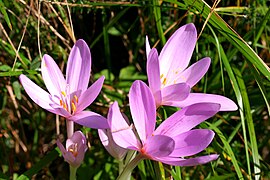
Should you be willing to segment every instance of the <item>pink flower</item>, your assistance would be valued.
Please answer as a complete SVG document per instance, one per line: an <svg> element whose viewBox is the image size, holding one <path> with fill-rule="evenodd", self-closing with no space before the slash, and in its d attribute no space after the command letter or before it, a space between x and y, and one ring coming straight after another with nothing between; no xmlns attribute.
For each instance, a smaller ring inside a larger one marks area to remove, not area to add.
<svg viewBox="0 0 270 180"><path fill-rule="evenodd" d="M87 89L91 72L91 57L90 50L84 40L78 40L73 47L70 53L68 60L66 74L66 80L55 62L50 56L45 54L43 57L41 67L42 76L49 93L43 90L24 75L20 75L20 81L27 93L33 101L43 108L53 113L63 116L69 121L73 121L84 126L94 128L108 128L107 120L99 114L89 111L82 111L94 101L100 92L104 81L104 76L101 77Z"/></svg>
<svg viewBox="0 0 270 180"><path fill-rule="evenodd" d="M110 129L98 129L98 133L101 141L103 145L111 156L118 160L123 160L128 150L121 147L117 145L114 141L112 137L112 134Z"/></svg>
<svg viewBox="0 0 270 180"><path fill-rule="evenodd" d="M188 67L197 39L197 32L195 26L192 24L188 24L179 28L169 39L158 56L156 48L151 49L147 38L146 41L147 63L147 71L149 86L154 96L157 107L163 105L182 107L201 102L208 102L219 103L221 106L220 111L230 111L237 110L236 104L231 100L221 95L198 93L189 93L189 90L204 76L208 69L211 61L209 57L204 58Z"/></svg>
<svg viewBox="0 0 270 180"><path fill-rule="evenodd" d="M86 143L87 143L86 139L84 135L81 131L76 131L71 137L70 139L67 139L66 144L66 148L61 144L59 140L57 140L57 145L61 151L64 158L66 162L67 162L72 166L75 168L78 168L81 164L84 158L85 153L87 149L87 147Z"/></svg>
<svg viewBox="0 0 270 180"><path fill-rule="evenodd" d="M109 108L108 119L114 141L120 146L124 148L137 151L141 154L143 158L146 158L172 165L181 166L191 166L205 163L217 159L218 155L215 154L186 159L183 157L195 155L205 149L211 142L214 136L214 132L206 129L191 129L193 128L205 120L217 113L220 109L220 105L215 103L200 103L185 107L175 113L167 119L155 130L156 122L156 109L154 97L146 84L141 81L135 81L130 89L129 98L130 107L134 125L128 125L128 124L123 117L116 102ZM134 133L134 126L136 131Z"/></svg>

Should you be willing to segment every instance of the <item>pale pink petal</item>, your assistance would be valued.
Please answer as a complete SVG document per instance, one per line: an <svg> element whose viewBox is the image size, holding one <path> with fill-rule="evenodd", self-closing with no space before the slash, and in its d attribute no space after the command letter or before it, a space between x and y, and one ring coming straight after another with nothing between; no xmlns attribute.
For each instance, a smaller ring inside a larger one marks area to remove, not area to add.
<svg viewBox="0 0 270 180"><path fill-rule="evenodd" d="M22 73L19 77L20 81L26 92L33 101L41 107L53 113L54 113L58 112L49 104L54 104L54 103L51 99L51 95L38 86L34 83L27 77L24 75Z"/></svg>
<svg viewBox="0 0 270 180"><path fill-rule="evenodd" d="M154 98L150 90L146 84L144 82L137 80L132 85L130 89L129 96L129 100L131 113L135 127L142 142L143 143L145 142L148 136L151 136L155 128L156 118L156 108Z"/></svg>
<svg viewBox="0 0 270 180"><path fill-rule="evenodd" d="M163 163L175 166L197 166L195 165L205 164L211 161L215 160L220 156L216 154L212 154L212 155L201 156L199 157L186 159L178 158L163 157L157 158L155 160L163 162Z"/></svg>
<svg viewBox="0 0 270 180"><path fill-rule="evenodd" d="M46 86L48 90L52 96L55 95L60 96L61 92L66 90L66 80L65 80L61 71L58 66L55 62L50 56L45 54L43 57L41 65L41 69L42 77Z"/></svg>
<svg viewBox="0 0 270 180"><path fill-rule="evenodd" d="M191 156L196 154L204 150L211 142L214 137L214 132L210 130L206 129L194 129L178 135L174 137L173 138L175 142L175 147L174 151L170 154L170 156L175 157L180 157Z"/></svg>
<svg viewBox="0 0 270 180"><path fill-rule="evenodd" d="M209 57L206 57L197 62L193 64L178 75L176 76L177 82L178 83L185 82L191 87L192 87L197 84L198 81L204 76L208 69L210 65L211 61Z"/></svg>
<svg viewBox="0 0 270 180"><path fill-rule="evenodd" d="M99 94L101 90L105 77L103 76L102 76L85 91L81 95L78 100L77 111L78 112L80 112L90 105L96 98Z"/></svg>
<svg viewBox="0 0 270 180"><path fill-rule="evenodd" d="M175 104L174 105L178 107L185 107L193 104L200 103L218 103L221 105L220 110L221 111L234 111L238 109L237 105L230 99L226 97L219 95L213 94L195 93L190 93L188 97L184 100L183 101L175 102Z"/></svg>
<svg viewBox="0 0 270 180"><path fill-rule="evenodd" d="M70 93L71 93L81 89L82 93L87 89L91 72L91 55L90 50L88 46L84 40L81 39L76 42L71 51L68 60L67 69L66 74L67 84L69 84L70 89Z"/></svg>
<svg viewBox="0 0 270 180"><path fill-rule="evenodd" d="M117 145L118 145L124 148L134 150L139 150L141 147L141 145L136 136L133 130L133 126L132 125L128 125L126 121L123 117L121 113L117 102L114 102L111 106L108 113L108 122L111 129L113 139Z"/></svg>
<svg viewBox="0 0 270 180"><path fill-rule="evenodd" d="M216 114L219 111L220 105L215 103L197 103L199 104L194 104L190 106L188 106L178 111L172 115L160 124L160 126L155 130L154 134L157 135L157 134L164 135L171 137L177 136L177 135L190 130L202 122Z"/></svg>
<svg viewBox="0 0 270 180"><path fill-rule="evenodd" d="M71 152L67 151L59 140L57 140L57 145L61 152L63 157L65 158L63 159L71 165L74 166L75 158L72 154Z"/></svg>
<svg viewBox="0 0 270 180"><path fill-rule="evenodd" d="M147 72L149 87L151 90L154 96L156 104L158 104L160 105L162 100L160 88L161 88L160 75L160 70L158 57L158 53L156 49L154 47L150 52L150 53L147 60Z"/></svg>
<svg viewBox="0 0 270 180"><path fill-rule="evenodd" d="M77 153L75 157L75 160L72 165L75 167L79 167L81 164L84 158L85 153L87 149L88 148L86 142L87 144L86 138L82 132L80 131L76 131L71 137L69 140L68 138L66 144L66 148L67 150L69 146L73 144L73 145L77 146L73 149L76 151L77 149Z"/></svg>
<svg viewBox="0 0 270 180"><path fill-rule="evenodd" d="M66 150L70 145L75 144L76 144L77 142L78 146L82 146L86 147L87 150L86 142L86 138L82 132L80 131L75 131L72 136L68 139L67 138L66 145Z"/></svg>
<svg viewBox="0 0 270 180"><path fill-rule="evenodd" d="M110 130L111 129L98 129L98 133L101 141L103 145L110 154L111 155L118 160L122 160L125 156L128 150L121 147L116 144L113 139L112 134Z"/></svg>
<svg viewBox="0 0 270 180"><path fill-rule="evenodd" d="M83 111L81 112L76 114L72 116L67 119L68 120L74 121L74 122L87 127L97 129L104 129L109 128L108 124L107 119L100 115L96 113L89 111Z"/></svg>
<svg viewBox="0 0 270 180"><path fill-rule="evenodd" d="M146 43L145 41L146 47L146 55L147 59L148 59L151 48L149 43L148 36L146 36Z"/></svg>
<svg viewBox="0 0 270 180"><path fill-rule="evenodd" d="M164 87L161 91L162 95L162 105L166 105L170 106L174 101L182 101L187 98L189 94L191 89L190 88L186 83L178 83L180 84L175 84L168 86Z"/></svg>
<svg viewBox="0 0 270 180"><path fill-rule="evenodd" d="M188 24L181 27L176 31L174 33L169 39L163 48L160 54L159 59L160 57L160 62L161 74L163 74L168 77L173 77L174 73L183 71L188 65L192 55L193 51L194 50L197 38L197 32L195 26L192 24Z"/></svg>
<svg viewBox="0 0 270 180"><path fill-rule="evenodd" d="M152 136L148 137L148 138L143 146L142 152L143 151L145 151L145 153L147 156L154 157L162 157L170 155L173 151L175 146L175 143L173 139L167 136L161 135L154 135L156 136Z"/></svg>

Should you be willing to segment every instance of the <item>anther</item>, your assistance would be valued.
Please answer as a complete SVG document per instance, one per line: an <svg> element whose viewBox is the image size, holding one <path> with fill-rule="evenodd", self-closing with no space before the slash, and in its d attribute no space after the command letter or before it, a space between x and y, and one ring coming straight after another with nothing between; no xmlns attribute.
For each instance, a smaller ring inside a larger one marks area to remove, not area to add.
<svg viewBox="0 0 270 180"><path fill-rule="evenodd" d="M61 94L65 97L66 97L66 93L63 91L61 91Z"/></svg>
<svg viewBox="0 0 270 180"><path fill-rule="evenodd" d="M163 82L161 83L164 85L166 85L167 81L166 83L167 79L168 78L164 78Z"/></svg>
<svg viewBox="0 0 270 180"><path fill-rule="evenodd" d="M75 94L73 98L75 99L76 103L78 103L78 98Z"/></svg>
<svg viewBox="0 0 270 180"><path fill-rule="evenodd" d="M75 112L76 111L76 107L74 102L71 103L72 107L72 112Z"/></svg>

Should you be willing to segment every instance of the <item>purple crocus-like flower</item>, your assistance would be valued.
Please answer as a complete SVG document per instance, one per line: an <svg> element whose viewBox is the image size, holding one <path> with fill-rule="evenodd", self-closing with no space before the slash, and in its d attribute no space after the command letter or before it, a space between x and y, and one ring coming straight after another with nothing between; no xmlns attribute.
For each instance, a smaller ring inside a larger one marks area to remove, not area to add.
<svg viewBox="0 0 270 180"><path fill-rule="evenodd" d="M72 167L77 168L80 166L84 158L85 153L87 149L87 147L86 143L87 143L86 139L84 135L81 131L77 131L70 137L72 138L67 139L66 144L66 148L61 144L59 140L57 140L57 145L62 153L63 156L66 162L68 162Z"/></svg>
<svg viewBox="0 0 270 180"><path fill-rule="evenodd" d="M129 98L131 113L137 134L134 131L133 125L128 125L128 124L123 117L116 102L109 108L108 119L114 141L120 146L127 149L138 151L142 157L162 162L166 164L181 166L191 166L205 163L217 159L218 155L215 154L186 159L183 157L195 155L205 149L211 142L214 136L214 132L206 129L192 129L194 127L215 114L220 110L220 105L215 103L199 103L188 106L178 111L167 119L155 130L156 120L156 107L153 95L147 85L141 81L135 81L130 89Z"/></svg>
<svg viewBox="0 0 270 180"><path fill-rule="evenodd" d="M122 160L123 160L128 150L121 147L115 143L112 137L112 134L110 129L98 129L98 133L101 141L103 145L111 156L112 156L116 159L121 161Z"/></svg>
<svg viewBox="0 0 270 180"><path fill-rule="evenodd" d="M188 24L179 28L169 39L161 51L159 56L155 48L151 49L147 37L146 40L147 64L147 71L149 86L154 95L157 107L161 105L166 105L170 106L183 107L200 102L210 102L219 103L221 106L220 111L230 111L237 110L236 104L231 100L221 95L198 93L189 93L189 87L191 88L202 78L209 68L211 60L207 57L202 59L188 67L192 54L196 44L197 36L197 32L195 26L192 24Z"/></svg>
<svg viewBox="0 0 270 180"><path fill-rule="evenodd" d="M84 40L78 40L73 47L70 53L68 60L66 72L66 80L61 71L53 59L48 55L43 56L41 67L42 77L49 93L45 91L34 83L24 75L20 75L20 81L27 93L33 101L43 108L51 112L62 116L69 120L90 128L108 128L107 119L98 114L90 111L82 111L93 102L98 95L102 87L104 80L104 76L101 77L87 89L91 72L91 57L90 50Z"/></svg>

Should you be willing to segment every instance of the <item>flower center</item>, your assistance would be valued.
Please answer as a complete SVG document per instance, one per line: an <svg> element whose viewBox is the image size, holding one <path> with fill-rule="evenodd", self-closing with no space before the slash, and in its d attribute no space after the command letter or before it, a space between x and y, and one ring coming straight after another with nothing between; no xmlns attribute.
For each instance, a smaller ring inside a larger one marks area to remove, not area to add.
<svg viewBox="0 0 270 180"><path fill-rule="evenodd" d="M68 147L68 151L72 153L74 157L77 157L78 153L78 145L79 144L75 143L73 144Z"/></svg>
<svg viewBox="0 0 270 180"><path fill-rule="evenodd" d="M80 91L76 91L72 93L69 92L69 87L67 84L65 91L61 91L60 96L61 97L55 96L58 100L58 103L56 100L56 104L57 103L67 111L71 114L73 114L77 111L78 101L78 96L80 96Z"/></svg>
<svg viewBox="0 0 270 180"><path fill-rule="evenodd" d="M180 78L184 81L186 81L186 78L183 76L179 74L182 72L182 68L180 68L172 70L172 72L167 74L168 75L161 74L160 77L161 83L161 87L164 88L164 87L169 85L176 84L179 78Z"/></svg>

